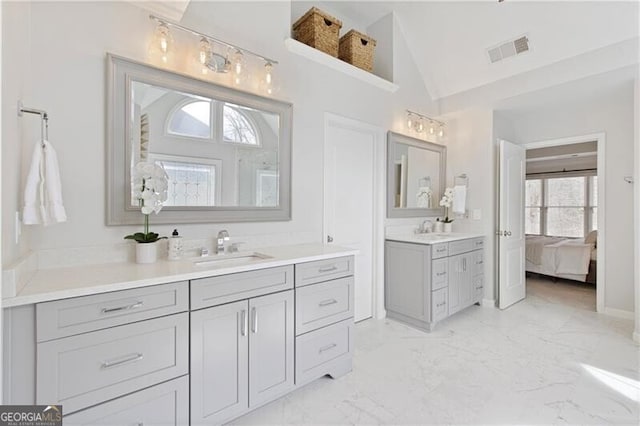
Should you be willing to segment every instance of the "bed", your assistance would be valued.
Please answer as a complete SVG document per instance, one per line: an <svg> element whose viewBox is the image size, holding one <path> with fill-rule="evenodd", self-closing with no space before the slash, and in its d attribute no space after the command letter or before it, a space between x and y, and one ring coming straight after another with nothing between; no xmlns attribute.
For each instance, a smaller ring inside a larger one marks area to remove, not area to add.
<svg viewBox="0 0 640 426"><path fill-rule="evenodd" d="M596 249L596 240L597 234L590 234L584 239L578 239L527 235L526 238L526 258L525 271L560 278L595 284L597 264Z"/></svg>

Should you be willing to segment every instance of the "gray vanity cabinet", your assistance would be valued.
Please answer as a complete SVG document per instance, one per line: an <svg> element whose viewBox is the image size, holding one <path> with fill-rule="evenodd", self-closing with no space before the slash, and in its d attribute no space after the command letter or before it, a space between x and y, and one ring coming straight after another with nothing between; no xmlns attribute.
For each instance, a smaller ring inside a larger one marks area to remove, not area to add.
<svg viewBox="0 0 640 426"><path fill-rule="evenodd" d="M447 243L427 244L387 240L385 246L385 304L388 317L404 322L422 329L431 330L437 322L473 304L482 301L484 277L483 251L484 240L480 238L468 238Z"/></svg>
<svg viewBox="0 0 640 426"><path fill-rule="evenodd" d="M191 424L219 424L239 416L250 409L272 400L292 389L294 384L294 322L293 291L290 290L191 312Z"/></svg>

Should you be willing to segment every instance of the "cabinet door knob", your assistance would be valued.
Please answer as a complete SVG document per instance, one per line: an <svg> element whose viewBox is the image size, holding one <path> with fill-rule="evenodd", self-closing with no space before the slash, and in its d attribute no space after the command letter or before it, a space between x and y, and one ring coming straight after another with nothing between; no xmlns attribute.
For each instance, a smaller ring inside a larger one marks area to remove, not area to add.
<svg viewBox="0 0 640 426"><path fill-rule="evenodd" d="M335 240L334 239L331 235L327 235L327 243L331 243Z"/></svg>

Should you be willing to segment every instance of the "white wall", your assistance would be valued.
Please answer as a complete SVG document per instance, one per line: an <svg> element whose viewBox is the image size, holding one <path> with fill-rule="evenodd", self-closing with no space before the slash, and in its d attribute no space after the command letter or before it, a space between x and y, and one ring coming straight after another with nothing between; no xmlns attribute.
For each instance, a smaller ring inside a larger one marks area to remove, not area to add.
<svg viewBox="0 0 640 426"><path fill-rule="evenodd" d="M635 140L634 145L635 149L634 162L634 209L635 261L634 265L635 303L635 331L633 335L635 341L640 343L640 67L638 67L634 83L634 122Z"/></svg>
<svg viewBox="0 0 640 426"><path fill-rule="evenodd" d="M634 257L633 216L633 186L624 181L624 177L633 175L634 165L633 157L634 147L634 104L633 81L621 85L596 101L571 106L550 104L535 110L524 112L511 117L515 133L515 142L524 144L532 142L604 132L606 136L605 151L605 189L608 205L603 206L606 216L605 230L606 234L605 309L634 312Z"/></svg>
<svg viewBox="0 0 640 426"><path fill-rule="evenodd" d="M47 109L51 114L50 138L58 152L68 222L46 228L36 227L28 229L28 246L14 244L5 237L3 264L13 261L29 247L36 249L91 246L123 242L122 238L138 227L105 227L105 53L110 52L137 60L145 60L153 26L146 12L128 3L110 2L39 2L11 4L5 9L4 23L12 26L11 37L2 44L12 56L3 56L13 66L5 68L3 106L11 106L20 98L30 105ZM274 74L280 83L280 92L275 96L294 104L292 185L293 189L293 221L277 223L178 225L181 234L188 238L212 236L225 227L238 242L258 237L276 244L282 242L320 242L322 237L322 173L324 112L330 112L401 132L404 125L404 109L408 107L431 114L435 109L400 33L394 29L394 76L401 89L392 94L292 54L286 50L283 41L290 34L291 14L289 2L191 2L182 24L280 60ZM21 129L38 129L35 121L18 121L3 109L3 117L13 121L3 134L26 148L17 151L4 149L5 180L3 184L3 234L13 236L13 213L21 203L20 192L26 171L27 153L31 141L24 136ZM152 226L153 230L167 236L175 226ZM29 63L38 64L31 77ZM29 93L21 93L19 87L30 87Z"/></svg>
<svg viewBox="0 0 640 426"><path fill-rule="evenodd" d="M472 109L447 116L449 136L447 156L447 181L449 187L454 181L454 176L466 173L468 178L467 209L470 214L468 218L455 218L453 225L453 232L468 232L485 234L486 239L485 256L485 286L484 303L492 306L496 299L495 278L495 212L496 208L495 199L495 147L493 131L493 110L488 109ZM481 219L473 219L473 210L479 210Z"/></svg>
<svg viewBox="0 0 640 426"><path fill-rule="evenodd" d="M27 159L31 154L35 135L39 135L39 116L30 115L22 118L17 117L17 102L22 99L29 107L38 107L29 103L29 77L31 70L29 53L30 37L29 26L31 5L14 2L2 2L2 127L2 263L6 265L28 251L27 239L23 237L19 244L15 244L15 232L14 219L22 198L20 182Z"/></svg>

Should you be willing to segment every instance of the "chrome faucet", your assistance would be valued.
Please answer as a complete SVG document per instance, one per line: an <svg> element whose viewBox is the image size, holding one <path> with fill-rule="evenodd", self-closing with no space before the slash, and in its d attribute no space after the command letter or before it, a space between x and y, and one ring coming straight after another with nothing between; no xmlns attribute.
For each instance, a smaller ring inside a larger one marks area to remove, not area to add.
<svg viewBox="0 0 640 426"><path fill-rule="evenodd" d="M424 233L428 233L432 232L433 224L433 222L432 221L427 219L428 220L424 220L421 227L421 232Z"/></svg>
<svg viewBox="0 0 640 426"><path fill-rule="evenodd" d="M202 247L200 252L200 256L203 257L205 257L209 255L209 251L206 247Z"/></svg>
<svg viewBox="0 0 640 426"><path fill-rule="evenodd" d="M217 241L217 254L224 254L225 252L225 241L229 241L230 237L228 231L224 230L220 230L218 234Z"/></svg>

